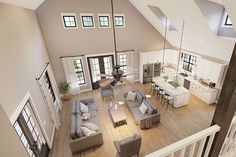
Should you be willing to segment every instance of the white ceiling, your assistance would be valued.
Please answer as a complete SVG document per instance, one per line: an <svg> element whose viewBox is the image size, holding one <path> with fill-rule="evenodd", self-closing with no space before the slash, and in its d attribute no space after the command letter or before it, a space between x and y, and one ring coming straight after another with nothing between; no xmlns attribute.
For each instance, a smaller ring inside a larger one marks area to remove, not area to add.
<svg viewBox="0 0 236 157"><path fill-rule="evenodd" d="M46 0L0 0L0 3L4 3L13 5L29 9L34 10L35 10Z"/></svg>
<svg viewBox="0 0 236 157"><path fill-rule="evenodd" d="M181 32L182 24L185 20L185 27L184 32L183 43L182 47L187 50L210 56L215 58L222 59L226 61L230 60L235 42L232 38L231 40L219 37L215 34L213 32L208 25L208 23L196 4L195 0L183 0L179 1L169 0L129 0L150 23L164 36L164 27L160 20L156 16L150 9L148 5L159 7L166 16L176 27L179 31L174 32L168 31L167 34L167 39L173 46L178 48L180 44ZM224 3L225 7L229 14L232 22L236 24L236 0L230 0L232 1L225 0Z"/></svg>

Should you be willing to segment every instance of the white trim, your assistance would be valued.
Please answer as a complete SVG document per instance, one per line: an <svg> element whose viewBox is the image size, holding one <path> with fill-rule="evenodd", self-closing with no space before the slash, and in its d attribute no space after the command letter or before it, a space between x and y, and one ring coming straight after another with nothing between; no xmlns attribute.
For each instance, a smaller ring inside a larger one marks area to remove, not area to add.
<svg viewBox="0 0 236 157"><path fill-rule="evenodd" d="M80 22L81 20L81 25L83 29L90 29L95 28L95 23L96 25L94 18L94 14L92 13L80 13L80 20L81 18ZM92 16L93 23L93 27L84 27L83 22L82 16Z"/></svg>
<svg viewBox="0 0 236 157"><path fill-rule="evenodd" d="M104 29L108 28L111 28L111 25L110 14L106 13L99 13L97 14L98 26L100 28L106 28ZM102 16L108 16L108 18L109 26L107 27L101 27L100 25L100 21L99 17Z"/></svg>
<svg viewBox="0 0 236 157"><path fill-rule="evenodd" d="M36 119L37 119L38 123L43 135L44 136L46 141L48 144L49 148L52 148L52 142L50 141L43 124L41 120L38 112L36 108L35 104L29 91L28 91L25 96L17 107L13 114L11 115L10 120L10 121L12 124L13 125L17 119L19 115L25 106L28 100L29 102L30 100L30 104L33 111ZM54 127L55 129L55 126Z"/></svg>
<svg viewBox="0 0 236 157"><path fill-rule="evenodd" d="M113 16L114 20L115 29L116 28L125 28L125 27L126 23L125 25L126 21L125 23L126 19L125 14L114 14L114 18ZM123 26L116 26L115 23L115 16L123 16L123 17L124 22L123 20L124 24Z"/></svg>
<svg viewBox="0 0 236 157"><path fill-rule="evenodd" d="M64 29L78 29L78 24L77 20L76 13L61 13L61 17L62 23ZM64 21L63 16L74 16L75 18L76 27L65 27L65 25Z"/></svg>

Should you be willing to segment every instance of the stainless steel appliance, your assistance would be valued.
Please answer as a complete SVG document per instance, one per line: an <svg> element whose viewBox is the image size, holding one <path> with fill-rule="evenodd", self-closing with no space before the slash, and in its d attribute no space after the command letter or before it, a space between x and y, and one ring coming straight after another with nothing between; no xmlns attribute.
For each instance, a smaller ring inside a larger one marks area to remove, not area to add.
<svg viewBox="0 0 236 157"><path fill-rule="evenodd" d="M153 77L159 77L161 72L161 63L157 62L159 63L155 63L145 64L143 66L143 83L146 83L151 82Z"/></svg>

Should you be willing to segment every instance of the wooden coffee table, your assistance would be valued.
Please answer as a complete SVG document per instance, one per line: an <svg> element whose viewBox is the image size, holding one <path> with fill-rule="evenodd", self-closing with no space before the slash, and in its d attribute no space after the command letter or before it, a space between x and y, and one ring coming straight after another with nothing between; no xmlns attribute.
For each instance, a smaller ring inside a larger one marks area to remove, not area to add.
<svg viewBox="0 0 236 157"><path fill-rule="evenodd" d="M120 126L124 124L127 124L126 120L126 116L122 108L124 107L118 106L117 109L110 109L109 112L111 116L111 117L114 127L116 127Z"/></svg>

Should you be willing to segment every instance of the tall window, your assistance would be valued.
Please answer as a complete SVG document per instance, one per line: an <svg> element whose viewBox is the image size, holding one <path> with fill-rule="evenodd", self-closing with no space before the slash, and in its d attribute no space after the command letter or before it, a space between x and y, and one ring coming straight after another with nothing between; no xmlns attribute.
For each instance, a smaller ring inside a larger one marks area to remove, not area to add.
<svg viewBox="0 0 236 157"><path fill-rule="evenodd" d="M47 89L49 90L49 93L54 103L56 101L56 97L52 86L47 70L43 76L47 85Z"/></svg>
<svg viewBox="0 0 236 157"><path fill-rule="evenodd" d="M76 73L78 81L78 84L81 85L86 84L84 74L82 63L82 60L80 59L75 59L74 61L73 59L74 66Z"/></svg>
<svg viewBox="0 0 236 157"><path fill-rule="evenodd" d="M127 55L125 54L120 54L119 56L119 60L120 68L125 74L127 71L127 57L126 59Z"/></svg>
<svg viewBox="0 0 236 157"><path fill-rule="evenodd" d="M95 27L94 22L93 14L81 14L81 20L83 28L94 28Z"/></svg>
<svg viewBox="0 0 236 157"><path fill-rule="evenodd" d="M181 57L183 60L183 69L187 71L192 72L192 69L194 65L195 65L197 61L197 57L189 54L183 53L182 52Z"/></svg>
<svg viewBox="0 0 236 157"><path fill-rule="evenodd" d="M101 73L100 72L99 59L97 58L92 58L92 61L90 62L93 75L92 80L93 78L93 82L95 82L101 80L101 77L96 75Z"/></svg>
<svg viewBox="0 0 236 157"><path fill-rule="evenodd" d="M124 15L115 15L115 26L118 27L124 27L125 25L125 20Z"/></svg>
<svg viewBox="0 0 236 157"><path fill-rule="evenodd" d="M62 13L61 15L62 17L64 28L67 29L77 28L76 15L72 13Z"/></svg>
<svg viewBox="0 0 236 157"><path fill-rule="evenodd" d="M232 26L232 23L228 15L228 13L225 19L225 24L224 25L228 26Z"/></svg>
<svg viewBox="0 0 236 157"><path fill-rule="evenodd" d="M107 28L110 27L109 13L108 15L106 14L98 14L99 23L99 27L103 28Z"/></svg>

